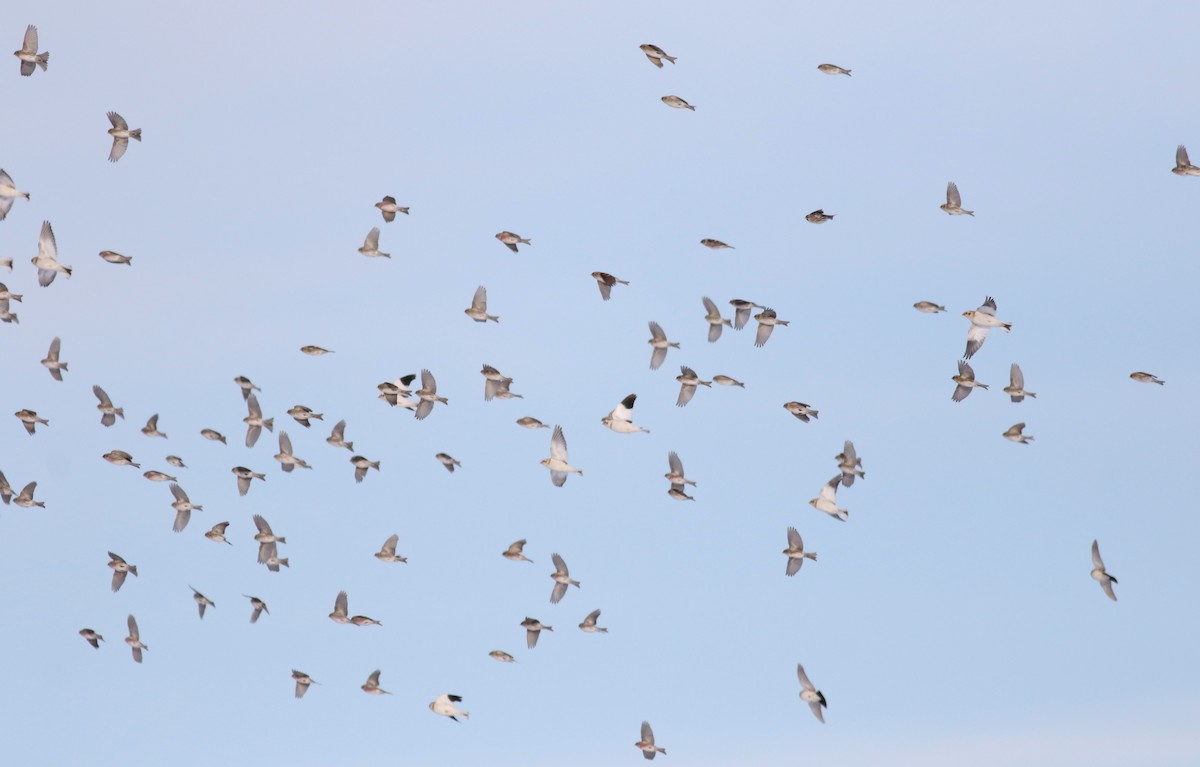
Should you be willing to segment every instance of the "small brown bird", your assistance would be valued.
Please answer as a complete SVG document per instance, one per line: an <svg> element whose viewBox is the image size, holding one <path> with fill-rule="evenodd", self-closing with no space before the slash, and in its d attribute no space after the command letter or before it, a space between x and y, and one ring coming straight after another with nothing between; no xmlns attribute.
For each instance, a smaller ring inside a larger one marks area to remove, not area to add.
<svg viewBox="0 0 1200 767"><path fill-rule="evenodd" d="M37 424L48 425L49 421L41 417L34 411L26 409L22 409L14 413L15 417L21 421L28 434L34 435Z"/></svg>
<svg viewBox="0 0 1200 767"><path fill-rule="evenodd" d="M503 557L511 561L524 561L533 563L533 560L527 558L523 553L523 549L527 542L527 539L521 539L512 543L502 554Z"/></svg>
<svg viewBox="0 0 1200 767"><path fill-rule="evenodd" d="M385 222L393 222L397 213L402 213L409 216L409 207L402 207L398 205L395 198L391 196L385 196L381 201L374 204L375 207L379 209Z"/></svg>
<svg viewBox="0 0 1200 767"><path fill-rule="evenodd" d="M974 216L974 211L962 209L961 198L958 188L954 182L949 182L947 188L946 196L947 202L939 207L949 215L967 215Z"/></svg>
<svg viewBox="0 0 1200 767"><path fill-rule="evenodd" d="M530 650L536 646L541 630L554 631L551 626L544 625L537 619L527 617L519 624L527 630L527 645Z"/></svg>
<svg viewBox="0 0 1200 767"><path fill-rule="evenodd" d="M143 434L149 437L158 437L167 438L168 435L159 431L157 427L158 418L159 418L158 414L153 414L148 420L145 426L140 430Z"/></svg>
<svg viewBox="0 0 1200 767"><path fill-rule="evenodd" d="M307 674L301 671L296 670L292 670L292 678L296 681L295 692L295 697L298 699L303 697L311 684L319 684Z"/></svg>
<svg viewBox="0 0 1200 767"><path fill-rule="evenodd" d="M1009 394L1013 403L1019 403L1027 396L1035 399L1037 394L1023 390L1024 380L1022 371L1017 363L1012 363L1010 370L1010 385L1004 388L1003 391Z"/></svg>
<svg viewBox="0 0 1200 767"><path fill-rule="evenodd" d="M379 472L380 468L380 461L372 461L360 455L355 455L349 460L355 467L355 481L360 484L367 474L368 470L372 468Z"/></svg>
<svg viewBox="0 0 1200 767"><path fill-rule="evenodd" d="M239 495L244 496L247 494L253 479L266 480L265 474L257 473L246 467L238 466L232 468L230 471L236 475Z"/></svg>
<svg viewBox="0 0 1200 767"><path fill-rule="evenodd" d="M604 301L609 301L611 296L611 290L616 284L629 285L629 281L621 280L608 273L600 271L595 271L591 275L597 282L600 293Z"/></svg>
<svg viewBox="0 0 1200 767"><path fill-rule="evenodd" d="M100 386L93 386L93 392L99 401L99 403L96 407L102 414L101 424L107 427L111 427L115 422L117 415L123 420L125 416L122 408L115 407L106 392Z"/></svg>
<svg viewBox="0 0 1200 767"><path fill-rule="evenodd" d="M1154 383L1160 385L1164 385L1165 381L1161 380L1154 375L1146 372L1135 372L1130 374L1130 378L1136 381L1146 383Z"/></svg>
<svg viewBox="0 0 1200 767"><path fill-rule="evenodd" d="M368 678L367 682L360 687L365 692L372 695L393 694L379 687L379 681L381 670L375 670Z"/></svg>
<svg viewBox="0 0 1200 767"><path fill-rule="evenodd" d="M514 253L518 252L518 244L531 245L531 239L522 238L518 235L507 231L502 231L494 236Z"/></svg>
<svg viewBox="0 0 1200 767"><path fill-rule="evenodd" d="M700 244L711 249L735 249L733 246L716 239L707 238L701 240Z"/></svg>
<svg viewBox="0 0 1200 767"><path fill-rule="evenodd" d="M213 602L200 592L189 585L189 587L193 592L193 600L197 603L200 619L202 620L204 616L206 608L209 606L216 607L215 603Z"/></svg>
<svg viewBox="0 0 1200 767"><path fill-rule="evenodd" d="M134 616L129 614L127 621L129 632L129 636L125 638L125 642L131 647L133 659L138 663L142 663L143 659L143 650L148 651L149 647L141 642L139 628Z"/></svg>
<svg viewBox="0 0 1200 767"><path fill-rule="evenodd" d="M921 301L914 303L913 307L917 310L923 313L934 314L947 311L945 307L929 301Z"/></svg>
<svg viewBox="0 0 1200 767"><path fill-rule="evenodd" d="M785 326L790 325L789 321L778 319L775 310L765 307L761 313L754 315L759 324L756 334L755 343L755 347L763 347L769 339L772 333L773 329L776 325Z"/></svg>
<svg viewBox="0 0 1200 767"><path fill-rule="evenodd" d="M500 317L488 314L487 309L487 292L485 286L479 286L473 296L471 306L463 311L465 314L476 322L481 323L485 323L490 320L498 324Z"/></svg>
<svg viewBox="0 0 1200 767"><path fill-rule="evenodd" d="M1107 596L1113 601L1117 601L1117 598L1112 588L1112 584L1117 584L1119 580L1107 573L1098 548L1098 541L1094 540L1092 545L1091 552L1093 567L1091 574L1092 578L1098 581Z"/></svg>
<svg viewBox="0 0 1200 767"><path fill-rule="evenodd" d="M89 628L84 628L78 632L90 645L99 650L99 642L104 640L103 636Z"/></svg>
<svg viewBox="0 0 1200 767"><path fill-rule="evenodd" d="M140 464L134 462L131 455L125 451L117 450L113 450L101 456L107 461L115 465L119 465L130 466L136 468L140 468Z"/></svg>
<svg viewBox="0 0 1200 767"><path fill-rule="evenodd" d="M643 44L638 47L646 56L648 60L658 68L663 68L663 59L674 64L677 58L667 54L659 47L653 44Z"/></svg>
<svg viewBox="0 0 1200 767"><path fill-rule="evenodd" d="M1027 444L1035 439L1033 436L1025 435L1022 432L1026 425L1024 422L1013 425L1003 435L1006 439L1023 444Z"/></svg>
<svg viewBox="0 0 1200 767"><path fill-rule="evenodd" d="M68 370L68 363L60 361L60 355L61 343L60 338L55 337L52 341L48 350L47 357L40 362L48 369L55 381L63 381L62 372Z"/></svg>
<svg viewBox="0 0 1200 767"><path fill-rule="evenodd" d="M209 428L205 428L200 432L203 437L211 441L218 441L224 444L228 444L225 436L213 429Z"/></svg>
<svg viewBox="0 0 1200 767"><path fill-rule="evenodd" d="M121 159L128 148L130 138L142 142L142 129L131 130L125 119L118 113L111 111L106 114L113 127L107 131L114 139L108 160L114 163Z"/></svg>
<svg viewBox="0 0 1200 767"><path fill-rule="evenodd" d="M384 562L391 563L407 563L407 558L397 554L398 534L393 534L383 544L380 551L374 554L376 558Z"/></svg>
<svg viewBox="0 0 1200 767"><path fill-rule="evenodd" d="M461 467L461 462L455 459L447 453L437 453L435 457L447 470L448 472L453 473L456 466Z"/></svg>
<svg viewBox="0 0 1200 767"><path fill-rule="evenodd" d="M99 251L99 257L109 263L131 265L132 257L123 255L119 253L109 250Z"/></svg>
<svg viewBox="0 0 1200 767"><path fill-rule="evenodd" d="M295 421L306 428L311 428L310 419L323 420L323 414L314 412L311 408L298 404L287 411L287 414L292 416Z"/></svg>
<svg viewBox="0 0 1200 767"><path fill-rule="evenodd" d="M107 566L114 570L112 578L111 588L114 593L118 592L125 581L128 574L131 573L135 576L138 576L137 567L133 565L129 565L122 557L112 552L108 552L110 560Z"/></svg>
<svg viewBox="0 0 1200 767"><path fill-rule="evenodd" d="M667 105L674 108L695 111L695 106L691 105L680 97L673 95L669 95L661 98L662 101Z"/></svg>
<svg viewBox="0 0 1200 767"><path fill-rule="evenodd" d="M1181 144L1177 147L1176 156L1176 166L1171 171L1180 176L1200 176L1200 167L1191 164L1185 146Z"/></svg>
<svg viewBox="0 0 1200 767"><path fill-rule="evenodd" d="M817 561L817 554L813 552L805 552L802 538L794 527L789 527L787 531L788 547L781 552L787 555L786 573L788 577L794 576L801 568L805 558Z"/></svg>
<svg viewBox="0 0 1200 767"><path fill-rule="evenodd" d="M24 35L22 47L13 53L21 61L20 68L21 75L28 77L40 66L43 71L47 71L48 65L49 51L38 53L38 34L36 26L28 25Z"/></svg>
<svg viewBox="0 0 1200 767"><path fill-rule="evenodd" d="M968 396L974 388L989 389L988 385L976 381L974 371L967 362L961 360L957 362L959 373L950 379L957 383L956 388L952 395L952 400L956 402L960 402Z"/></svg>
<svg viewBox="0 0 1200 767"><path fill-rule="evenodd" d="M334 352L315 345L301 346L300 351L305 354L312 356L320 356Z"/></svg>
<svg viewBox="0 0 1200 767"><path fill-rule="evenodd" d="M648 760L653 760L657 753L667 754L666 748L656 746L654 734L649 723L644 720L641 726L641 739L633 745L642 750L644 758Z"/></svg>
<svg viewBox="0 0 1200 767"><path fill-rule="evenodd" d="M850 76L852 70L843 68L829 63L824 63L817 66L818 70L827 75L836 75L840 74Z"/></svg>
<svg viewBox="0 0 1200 767"><path fill-rule="evenodd" d="M248 622L253 624L257 622L261 614L265 613L269 615L269 610L267 605L264 601L257 597L243 594L243 596L249 599L252 606L252 612Z"/></svg>
<svg viewBox="0 0 1200 767"><path fill-rule="evenodd" d="M569 577L569 571L565 562L559 554L554 553L550 556L557 570L549 576L557 583L552 590L550 601L553 604L560 602L570 586L580 587L580 582Z"/></svg>
<svg viewBox="0 0 1200 767"><path fill-rule="evenodd" d="M223 542L229 545L233 545L225 538L225 532L230 523L226 521L215 524L209 531L204 534L206 538L215 542Z"/></svg>
<svg viewBox="0 0 1200 767"><path fill-rule="evenodd" d="M821 208L806 215L805 218L808 222L815 224L821 224L833 219L836 214L825 214Z"/></svg>

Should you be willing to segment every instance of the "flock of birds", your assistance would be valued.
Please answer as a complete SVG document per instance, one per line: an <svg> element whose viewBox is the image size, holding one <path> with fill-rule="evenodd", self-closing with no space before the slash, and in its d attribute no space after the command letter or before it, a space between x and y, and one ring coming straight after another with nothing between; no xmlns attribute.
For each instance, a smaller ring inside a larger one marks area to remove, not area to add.
<svg viewBox="0 0 1200 767"><path fill-rule="evenodd" d="M976 389L988 389L969 363L981 349L991 330L1012 331L1012 323L997 318L997 302L989 295L978 308L961 313L969 321L965 350L957 365L952 400L961 403ZM739 331L756 319L755 347L766 346L775 328L790 324L768 306L744 299L729 300L734 316L726 319L717 303L707 296L701 298L710 344L718 341L726 327ZM417 373L379 384L379 398L390 406L410 409L417 420L426 420L438 404L447 405L433 374L427 368ZM845 522L850 512L838 506L838 491L865 477L862 460L849 439L835 459L838 471L809 503L818 511ZM49 287L59 274L71 278L72 268L59 262L53 227L45 220L38 239L38 253L32 260L40 287ZM274 433L274 418L266 417L255 393L262 390L247 377L235 377L246 406L244 444L252 449L264 431ZM253 515L258 563L274 573L291 566L278 547L287 543L260 514ZM555 424L551 431L548 457L541 460L555 486L562 487L571 474L583 475L582 469L571 464L563 428ZM193 512L204 508L192 502L176 476L149 469L142 474L148 481L168 483L175 515L172 529L178 533L187 529ZM723 374L704 381L692 368L682 364L676 406L686 407L700 389L717 385L745 388L742 382ZM355 482L364 482L370 470L380 471L380 463L356 452L342 420L333 425L327 444L350 451ZM48 68L49 52L39 52L37 28L28 26L21 48L15 52L23 77ZM628 394L600 422L618 434L650 433L633 421L637 394ZM126 154L130 139L141 141L141 129L131 129L120 113L108 112L113 141L108 160L115 163ZM697 483L687 477L678 453L668 454L668 497L681 501L695 501L687 491ZM523 398L510 389L514 380L487 363L482 368L485 400ZM794 526L787 529L785 576L796 576L806 559L816 560ZM656 321L649 321L650 369L660 369L672 349L680 348ZM17 493L0 471L0 500L25 508L45 508L45 502L34 499L38 481L30 481ZM550 602L558 605L572 586L579 588L562 556L554 552ZM277 433L279 451L274 457L284 473L313 467L297 454L286 430ZM823 724L825 697L798 663L800 697ZM362 627L380 624L378 620L350 613L347 592L340 591L335 598L331 621ZM126 415L102 387L92 386L102 426L110 427ZM70 367L62 358L61 339L55 337L41 363L55 382L62 382ZM17 199L31 197L0 169L0 221L8 215ZM1117 579L1107 572L1096 541L1092 541L1092 577L1114 602ZM476 323L500 323L500 317L488 313L487 289L480 285L464 313ZM108 552L112 591L117 592L138 569L116 553ZM428 706L435 713L458 721L470 713L457 707L463 697L441 693ZM1014 404L1037 395L1026 389L1022 368L1013 362L1005 392ZM975 211L965 209L956 183L949 182L941 209L951 216L975 216ZM25 298L0 282L0 321L19 323L11 307ZM254 480L266 481L267 475L244 466L231 467L240 496L248 494ZM667 751L656 743L651 724L643 721L637 746L648 760ZM137 621L131 613L125 641L139 664L149 648L142 640ZM604 271L591 272L603 301L610 301L613 289L630 283ZM23 408L14 413L30 436L50 422L33 409ZM387 225L410 210L388 195L375 204ZM391 535L374 556L384 563L405 563L407 559L397 553L399 535ZM526 629L527 648L534 649L542 632L554 628L528 616L519 624ZM369 231L359 252L366 257L391 257L380 249L380 227ZM820 412L804 402L790 401L782 406L802 423L818 418ZM307 430L324 415L298 404L286 413ZM656 45L645 44L640 49L656 68L677 60ZM1172 173L1182 176L1200 176L1181 144ZM101 457L114 465L141 468L130 452L114 449ZM503 230L494 237L514 253L532 240ZM525 538L508 545L501 555L512 562L533 562L524 555ZM590 612L578 626L586 633L606 633L609 629L599 626L600 609ZM1021 421L1003 433L1004 438L1026 445L1033 440ZM317 682L305 672L292 670L296 699ZM370 674L360 689L371 695L391 694L380 686L381 669ZM149 438L168 438L158 427L158 414L153 414L140 431ZM249 600L251 624L270 609L256 596L244 595ZM227 544L225 520L203 534L212 542ZM214 602L189 584L201 618ZM131 265L132 259L107 249L98 255L108 263ZM945 306L921 300L913 308L928 315L946 312ZM99 648L104 636L89 627L78 632L92 647ZM667 95L661 101L676 109L697 110L680 96ZM446 452L434 456L451 474L462 464ZM814 225L832 221L835 216L818 209L804 217ZM515 423L529 430L552 427L528 415ZM851 76L851 70L823 63L817 67L823 74ZM1135 381L1163 385L1162 379L1141 370L1130 375ZM227 444L226 436L208 427L200 432L205 439ZM699 244L714 250L734 247L719 240L705 237ZM299 350L315 358L333 351L308 344ZM489 655L500 662L515 662L513 655L497 649ZM187 468L181 458L171 454L164 459L175 468ZM12 270L11 259L0 264Z"/></svg>

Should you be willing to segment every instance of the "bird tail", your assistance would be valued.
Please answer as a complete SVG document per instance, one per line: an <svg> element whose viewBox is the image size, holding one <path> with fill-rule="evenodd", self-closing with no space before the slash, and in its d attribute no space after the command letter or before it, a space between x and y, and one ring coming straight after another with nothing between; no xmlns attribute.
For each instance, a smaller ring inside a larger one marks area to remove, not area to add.
<svg viewBox="0 0 1200 767"><path fill-rule="evenodd" d="M668 342L668 347L673 348L680 348L680 344L676 342Z"/></svg>
<svg viewBox="0 0 1200 767"><path fill-rule="evenodd" d="M377 461L369 464L370 466L378 471L380 468L380 463L381 462Z"/></svg>
<svg viewBox="0 0 1200 767"><path fill-rule="evenodd" d="M1004 322L1003 327L1006 332L1010 332L1012 327L1012 323L1005 323Z"/></svg>
<svg viewBox="0 0 1200 767"><path fill-rule="evenodd" d="M141 464L135 463L131 463L132 466L136 468L140 468Z"/></svg>
<svg viewBox="0 0 1200 767"><path fill-rule="evenodd" d="M113 411L114 414L119 416L123 419L125 418L123 408L114 408Z"/></svg>
<svg viewBox="0 0 1200 767"><path fill-rule="evenodd" d="M137 129L130 132L130 137L140 142L142 139L142 129Z"/></svg>
<svg viewBox="0 0 1200 767"><path fill-rule="evenodd" d="M670 56L663 54L662 58L668 61L673 64L674 64L677 58L677 57Z"/></svg>
<svg viewBox="0 0 1200 767"><path fill-rule="evenodd" d="M786 326L790 325L790 321L779 320L777 319L775 324Z"/></svg>
<svg viewBox="0 0 1200 767"><path fill-rule="evenodd" d="M982 388L986 390L990 387L988 385L977 382L975 383L976 387Z"/></svg>
<svg viewBox="0 0 1200 767"><path fill-rule="evenodd" d="M134 576L138 576L137 567L132 565L128 567L129 572L133 574Z"/></svg>
<svg viewBox="0 0 1200 767"><path fill-rule="evenodd" d="M690 105L685 105L687 109L692 110L690 111L695 111L695 106L688 104Z"/></svg>
<svg viewBox="0 0 1200 767"><path fill-rule="evenodd" d="M805 552L803 556L812 560L815 561L817 560L817 554L814 552Z"/></svg>
<svg viewBox="0 0 1200 767"><path fill-rule="evenodd" d="M25 192L21 195L25 198L23 199L29 200L30 198L30 194L31 193Z"/></svg>
<svg viewBox="0 0 1200 767"><path fill-rule="evenodd" d="M531 245L531 239L522 239L518 238L518 242L522 244Z"/></svg>
<svg viewBox="0 0 1200 767"><path fill-rule="evenodd" d="M619 280L617 280L617 283L624 285L629 285L630 283L629 281Z"/></svg>
<svg viewBox="0 0 1200 767"><path fill-rule="evenodd" d="M49 57L50 55L48 51L39 55L36 62L41 68L43 71L47 71Z"/></svg>
<svg viewBox="0 0 1200 767"><path fill-rule="evenodd" d="M848 510L838 509L835 517L842 521L848 521Z"/></svg>
<svg viewBox="0 0 1200 767"><path fill-rule="evenodd" d="M16 294L10 294L9 297L12 300L18 302L23 302L23 294L20 295Z"/></svg>
<svg viewBox="0 0 1200 767"><path fill-rule="evenodd" d="M580 582L576 580L570 580L571 585L573 585L577 587L580 587Z"/></svg>
<svg viewBox="0 0 1200 767"><path fill-rule="evenodd" d="M490 320L499 323L500 318L497 316L490 315L486 315L486 320Z"/></svg>
<svg viewBox="0 0 1200 767"><path fill-rule="evenodd" d="M1036 398L1037 394L1029 392L1025 392L1025 396Z"/></svg>
<svg viewBox="0 0 1200 767"><path fill-rule="evenodd" d="M62 266L62 270L68 278L71 277L73 271L72 267Z"/></svg>
<svg viewBox="0 0 1200 767"><path fill-rule="evenodd" d="M349 450L353 451L353 442L348 442L347 441L346 446Z"/></svg>
<svg viewBox="0 0 1200 767"><path fill-rule="evenodd" d="M278 559L279 564L290 569L289 559L288 558Z"/></svg>

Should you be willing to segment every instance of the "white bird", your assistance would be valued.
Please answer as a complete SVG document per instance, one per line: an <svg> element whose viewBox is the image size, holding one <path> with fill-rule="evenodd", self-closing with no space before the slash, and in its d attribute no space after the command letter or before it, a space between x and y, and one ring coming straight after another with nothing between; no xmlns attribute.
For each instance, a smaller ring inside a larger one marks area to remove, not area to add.
<svg viewBox="0 0 1200 767"><path fill-rule="evenodd" d="M456 721L459 721L457 717L469 718L470 714L468 711L463 711L456 708L453 704L462 701L462 697L458 695L448 694L439 694L436 699L429 704L430 710L439 715L448 717Z"/></svg>
<svg viewBox="0 0 1200 767"><path fill-rule="evenodd" d="M553 484L558 487L563 486L569 473L575 473L582 476L582 470L570 465L568 461L568 453L567 444L561 426L556 425L552 434L550 450L551 456L541 460L541 464L550 470Z"/></svg>
<svg viewBox="0 0 1200 767"><path fill-rule="evenodd" d="M797 664L797 675L803 688L800 694L800 698L808 703L814 715L820 722L824 723L822 708L827 707L826 700L824 696L809 680L801 664Z"/></svg>
<svg viewBox="0 0 1200 767"><path fill-rule="evenodd" d="M848 510L837 507L836 495L837 487L842 481L842 475L840 474L833 478L822 487L818 498L808 501L814 508L842 521L846 521L848 517Z"/></svg>
<svg viewBox="0 0 1200 767"><path fill-rule="evenodd" d="M639 432L650 433L648 429L635 425L632 421L632 412L637 396L636 393L627 396L601 421L604 426L617 433L635 433Z"/></svg>
<svg viewBox="0 0 1200 767"><path fill-rule="evenodd" d="M963 359L970 359L979 349L983 344L991 328L1002 328L1007 332L1011 332L1012 324L996 319L996 303L992 297L986 296L983 304L976 309L963 312L962 315L970 320L971 326L968 331L965 354Z"/></svg>
<svg viewBox="0 0 1200 767"><path fill-rule="evenodd" d="M1098 581L1107 596L1113 601L1117 601L1117 598L1113 590L1112 585L1118 583L1117 579L1106 572L1105 566L1099 552L1098 545L1098 541L1094 539L1091 551L1092 561L1094 566L1091 572L1091 577Z"/></svg>
<svg viewBox="0 0 1200 767"><path fill-rule="evenodd" d="M39 237L38 246L38 255L30 261L37 267L39 286L48 287L54 280L57 273L62 273L69 279L72 274L72 268L61 264L57 260L57 249L56 240L50 223L47 219L43 223Z"/></svg>

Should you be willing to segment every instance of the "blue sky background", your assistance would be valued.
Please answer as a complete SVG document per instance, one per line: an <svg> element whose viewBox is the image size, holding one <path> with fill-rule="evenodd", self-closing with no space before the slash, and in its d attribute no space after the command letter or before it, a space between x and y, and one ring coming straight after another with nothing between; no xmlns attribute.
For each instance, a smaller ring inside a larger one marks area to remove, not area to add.
<svg viewBox="0 0 1200 767"><path fill-rule="evenodd" d="M17 3L1 25L14 50L32 22L52 62L28 80L6 66L0 164L33 199L17 201L0 231L20 325L0 325L0 468L17 489L35 479L46 510L0 507L0 559L9 629L0 633L6 691L0 703L11 758L29 764L87 758L135 764L286 763L302 767L364 757L464 764L635 764L639 722L649 719L675 767L804 758L840 765L1192 765L1200 710L1193 475L1196 469L1195 226L1200 180L1171 175L1177 143L1200 155L1194 36L1200 12L1184 3L1100 4L1085 12L1040 4L909 4L449 3L102 5ZM706 344L703 296L766 303L791 323L756 350L752 327ZM1013 333L991 335L971 364L992 390L950 401L971 310L990 294ZM280 472L275 434L246 450L238 374L263 387L258 399L314 471ZM428 367L451 402L422 422L375 399L375 384ZM846 438L856 443L868 477L837 495L851 520L843 525L810 508ZM176 477L202 511L176 535L168 488L99 458L113 448ZM526 414L563 426L579 476L554 489L542 467L550 434L513 425ZM41 290L30 262L44 218L75 275ZM253 513L287 537L291 568L274 575L255 563ZM678 365L746 381L746 389L705 389L676 409ZM146 133L115 166L107 162L109 109ZM348 453L323 442L341 418L358 452L383 465L356 486ZM646 435L614 435L598 422L631 391ZM688 505L667 498L667 451L676 450L697 486ZM821 559L785 578L785 529L793 524ZM483 402L481 363L498 366L525 400ZM560 552L583 587L550 606L550 552ZM335 625L325 617L340 589L382 628ZM797 661L830 701L824 727L798 698ZM1119 582L1114 605L1088 576L1093 537ZM439 692L461 693L472 718L459 726L425 710ZM683 346L650 372L648 319ZM91 385L101 384L128 416L110 429L99 425ZM1039 398L1015 405L1000 391L1015 360ZM461 313L481 283L501 324L476 325ZM56 334L71 370L57 384L38 363ZM132 612L150 649L138 667L121 641ZM604 304L589 273L598 269L631 281ZM529 652L519 623L528 614L556 627ZM140 568L112 595L107 550ZM413 212L388 225L371 205L388 193ZM229 469L238 464L268 474L241 498ZM393 532L409 564L386 565L371 556ZM952 179L975 219L938 211ZM24 407L51 420L31 438L9 414ZM780 407L791 399L812 404L821 418L803 425ZM679 58L657 71L637 48L648 41ZM326 414L307 431L284 413L298 403ZM391 261L355 253L373 225ZM506 228L534 241L513 255L492 237ZM586 635L574 627L595 607L610 635ZM392 697L368 697L357 688L375 668ZM324 684L294 701L292 667ZM251 627L246 593L265 599L272 613ZM1037 441L1022 447L999 436L1018 420ZM211 543L201 533L225 519L232 547ZM199 622L189 583L218 604ZM498 556L519 537L534 566ZM109 640L94 651L75 633L87 625ZM106 248L134 257L130 268L98 259ZM818 73L822 61L854 69L851 79ZM442 450L463 462L451 476L432 457ZM838 217L820 228L802 219L818 207ZM914 312L922 298L947 305L945 316ZM1130 381L1135 369L1159 374L1163 388ZM154 412L167 441L137 431ZM667 93L688 99L695 113L662 105ZM199 437L206 426L228 435L228 447ZM337 351L316 359L297 352L306 343ZM709 236L737 246L712 252L697 243Z"/></svg>

